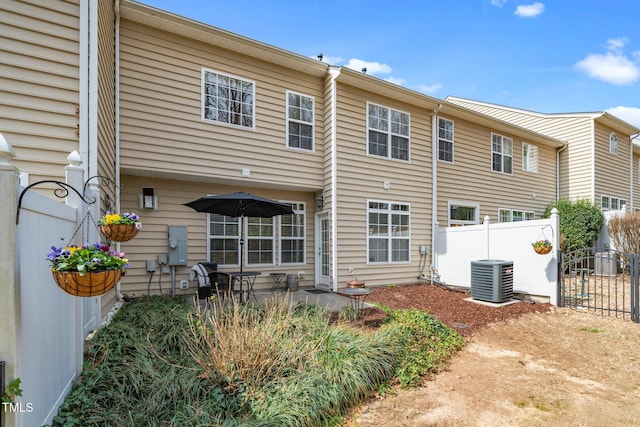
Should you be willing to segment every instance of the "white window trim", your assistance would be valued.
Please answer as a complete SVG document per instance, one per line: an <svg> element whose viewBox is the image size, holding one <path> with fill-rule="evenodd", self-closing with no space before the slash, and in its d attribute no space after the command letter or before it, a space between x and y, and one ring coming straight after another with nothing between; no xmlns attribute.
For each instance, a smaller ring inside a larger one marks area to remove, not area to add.
<svg viewBox="0 0 640 427"><path fill-rule="evenodd" d="M538 146L527 142L522 142L522 170L526 172L533 173L538 173L539 167L538 169L539 161L539 151ZM526 163L525 160L525 148L529 146L529 153ZM536 164L531 165L532 160L534 160ZM525 162L527 166L525 169Z"/></svg>
<svg viewBox="0 0 640 427"><path fill-rule="evenodd" d="M260 236L249 236L248 230L249 226L249 217L245 217L243 222L244 224L244 244L241 250L244 250L243 259L247 267L271 267L276 265L276 257L279 250L276 246L276 227L278 227L277 222L275 217L271 217L272 223L272 233L270 237ZM250 263L248 254L249 250L249 240L264 240L272 242L272 262L268 263ZM270 218L257 218L261 220Z"/></svg>
<svg viewBox="0 0 640 427"><path fill-rule="evenodd" d="M315 97L297 92L287 90L285 95L286 113L286 139L285 143L286 149L307 153L315 153L315 107L316 109ZM312 148L308 149L297 147L291 147L289 144L289 120L297 123L308 124L311 126L312 130L311 129L312 135L311 140ZM296 119L289 118L289 93L297 96L311 98L312 102L312 119L311 123Z"/></svg>
<svg viewBox="0 0 640 427"><path fill-rule="evenodd" d="M232 128L246 130L256 130L256 82L249 79L224 72L202 67L201 70L201 91L200 89L201 97L201 121L205 123L213 124L230 127ZM205 107L206 103L205 86L205 74L208 72L223 75L227 77L243 81L252 84L252 90L253 88L252 97L253 100L252 105L252 127L233 124L205 118Z"/></svg>
<svg viewBox="0 0 640 427"><path fill-rule="evenodd" d="M527 216L527 214L531 215L534 218L528 219L530 220L535 219L535 212L522 209L521 209L498 208L498 222L522 222L520 221L514 221L513 216L513 212L517 212L522 214L522 221L528 221ZM502 221L501 211L502 213L503 211L509 213L509 221Z"/></svg>
<svg viewBox="0 0 640 427"><path fill-rule="evenodd" d="M455 125L454 121L445 118L439 117L438 120L438 139L437 143L438 157L438 161L453 164L455 157L455 142L454 144L455 136ZM452 140L450 140L445 138L441 138L439 133L440 129L440 119L451 123ZM452 147L451 152L451 160L444 160L440 158L440 142L441 140L446 142L450 142Z"/></svg>
<svg viewBox="0 0 640 427"><path fill-rule="evenodd" d="M447 210L448 226L451 228L452 224L459 225L476 225L480 223L479 219L480 211L480 204L473 202L457 201L448 201ZM475 218L473 221L457 220L451 220L451 206L467 207L475 209Z"/></svg>
<svg viewBox="0 0 640 427"><path fill-rule="evenodd" d="M366 218L366 265L384 265L389 264L398 265L411 263L411 238L412 234L411 227L411 207L410 203L377 199L367 199L365 212ZM369 241L371 237L368 232L369 226L369 205L371 202L378 203L385 203L389 205L388 211L389 215L389 221L388 226L389 232L386 238L388 243L387 254L387 261L381 261L375 262L369 260ZM391 215L395 212L391 210L391 204L403 205L408 206L408 211L401 213L409 217L409 224L408 237L392 237L392 228ZM393 257L392 253L393 247L392 242L394 239L399 240L407 240L409 251L407 261L393 261Z"/></svg>
<svg viewBox="0 0 640 427"><path fill-rule="evenodd" d="M490 148L490 170L493 172L499 173L507 175L513 175L514 166L513 157L513 139L509 137L504 136L504 135L493 132L491 133ZM493 147L493 139L494 135L501 137L501 145L504 150L504 144L505 140L509 140L511 143L511 156L509 156L511 159L511 172L504 172L504 159L505 155L504 153L500 153L502 157L501 167L501 171L494 170L493 165L493 156L494 152Z"/></svg>
<svg viewBox="0 0 640 427"><path fill-rule="evenodd" d="M406 163L409 163L411 159L411 114L407 112L372 102L367 102L366 105L365 117L366 133L366 151L368 156ZM389 117L391 116L391 111L395 111L408 116L408 136L397 134L391 132L391 120L389 119L389 130L387 131L388 139L387 143L388 145L387 156L382 156L375 154L369 153L369 131L370 129L376 132L385 133L377 129L369 128L369 106L372 105L389 110ZM392 157L391 152L392 152L391 145L391 137L394 135L408 139L407 155L407 159L400 159Z"/></svg>
<svg viewBox="0 0 640 427"><path fill-rule="evenodd" d="M288 238L283 238L282 233L282 222L279 216L278 219L278 232L279 236L278 241L278 265L287 266L302 265L306 264L307 255L306 251L307 241L307 224L308 220L306 206L308 205L304 202L298 201L280 201L286 204L301 205L303 208L299 214L303 215L304 219L303 234L302 239L290 239L293 240L303 240L303 261L294 263L286 263L282 261L282 240L291 240ZM296 211L294 208L294 212L297 213Z"/></svg>
<svg viewBox="0 0 640 427"><path fill-rule="evenodd" d="M615 132L611 132L609 136L609 153L617 155L618 153L618 140L617 136Z"/></svg>
<svg viewBox="0 0 640 427"><path fill-rule="evenodd" d="M207 227L207 259L211 262L215 262L210 258L211 250L211 241L214 236L212 235L210 215L214 215L209 213L206 215ZM220 236L223 238L236 239L238 242L238 249L237 253L238 263L234 264L218 264L218 267L227 268L239 268L241 246L239 243L240 236L239 234L235 236ZM240 232L241 223L240 222L240 218L236 218L238 225L238 231Z"/></svg>

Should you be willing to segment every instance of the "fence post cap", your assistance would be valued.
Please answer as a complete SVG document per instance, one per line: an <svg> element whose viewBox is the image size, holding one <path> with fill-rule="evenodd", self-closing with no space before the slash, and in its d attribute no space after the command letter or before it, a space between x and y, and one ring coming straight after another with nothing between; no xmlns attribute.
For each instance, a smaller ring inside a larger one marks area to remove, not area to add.
<svg viewBox="0 0 640 427"><path fill-rule="evenodd" d="M0 164L9 164L9 160L16 157L15 152L10 143L6 140L4 136L0 132Z"/></svg>

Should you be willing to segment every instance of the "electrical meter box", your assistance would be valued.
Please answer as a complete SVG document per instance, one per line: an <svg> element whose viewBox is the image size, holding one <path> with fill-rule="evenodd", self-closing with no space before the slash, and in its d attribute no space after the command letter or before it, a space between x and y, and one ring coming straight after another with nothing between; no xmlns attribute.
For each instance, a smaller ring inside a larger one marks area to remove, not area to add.
<svg viewBox="0 0 640 427"><path fill-rule="evenodd" d="M169 258L168 266L180 266L187 265L187 226L169 226L169 252L168 250Z"/></svg>

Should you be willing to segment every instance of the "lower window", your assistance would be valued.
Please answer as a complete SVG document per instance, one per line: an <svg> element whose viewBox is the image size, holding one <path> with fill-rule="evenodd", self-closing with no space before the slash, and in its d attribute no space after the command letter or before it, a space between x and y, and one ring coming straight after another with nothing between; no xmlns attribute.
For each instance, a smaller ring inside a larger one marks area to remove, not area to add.
<svg viewBox="0 0 640 427"><path fill-rule="evenodd" d="M382 201L368 201L367 208L367 218L368 240L367 244L368 260L369 263L385 263L406 262L410 261L410 204Z"/></svg>
<svg viewBox="0 0 640 427"><path fill-rule="evenodd" d="M449 214L449 226L454 226L473 225L479 223L479 204L471 203L453 202L449 202L448 210Z"/></svg>

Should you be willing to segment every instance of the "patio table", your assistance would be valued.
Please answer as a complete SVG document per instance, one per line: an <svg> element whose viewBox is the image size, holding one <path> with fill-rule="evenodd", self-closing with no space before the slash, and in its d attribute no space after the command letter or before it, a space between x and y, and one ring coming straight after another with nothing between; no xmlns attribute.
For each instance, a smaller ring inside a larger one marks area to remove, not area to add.
<svg viewBox="0 0 640 427"><path fill-rule="evenodd" d="M233 283L237 282L239 283L239 287L240 303L247 303L252 295L257 304L257 299L255 295L254 289L255 279L257 276L262 274L262 272L254 271L245 271L241 272L234 272L230 273ZM243 286L245 282L247 286L246 291L244 291ZM244 297L246 292L246 298Z"/></svg>
<svg viewBox="0 0 640 427"><path fill-rule="evenodd" d="M364 307L367 297L375 290L366 288L342 288L337 290L337 294L342 295L348 297L352 308L355 312L358 319L361 315L361 312Z"/></svg>

